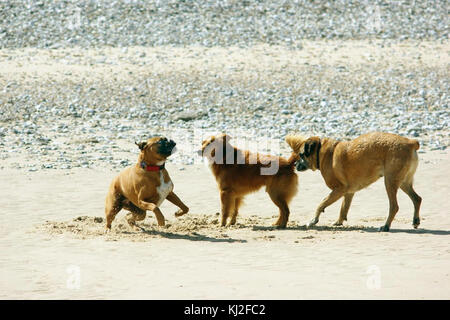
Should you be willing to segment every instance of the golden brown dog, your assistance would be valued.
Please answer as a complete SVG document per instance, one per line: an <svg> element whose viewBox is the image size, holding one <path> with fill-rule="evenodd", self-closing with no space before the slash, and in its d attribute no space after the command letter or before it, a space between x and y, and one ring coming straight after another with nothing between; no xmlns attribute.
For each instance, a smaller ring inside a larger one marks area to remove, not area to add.
<svg viewBox="0 0 450 320"><path fill-rule="evenodd" d="M142 143L136 143L141 151L136 165L127 168L114 178L110 186L106 199L105 210L107 231L111 229L111 224L117 214L122 208L131 212L126 215L129 224L137 230L136 222L144 219L146 215L146 210L153 211L156 217L159 226L165 226L165 219L159 208L160 204L166 199L180 208L175 214L177 217L187 213L189 209L177 196L173 191L173 184L165 167L165 160L171 155L176 143L164 137L153 137Z"/></svg>
<svg viewBox="0 0 450 320"><path fill-rule="evenodd" d="M379 231L388 231L399 208L397 201L397 191L400 187L410 198L414 205L414 212L413 225L416 229L420 223L419 212L422 198L413 190L413 179L418 163L417 151L419 147L418 141L387 133L375 132L362 135L351 141L339 141L327 138L321 139L317 137L304 138L300 136L290 135L285 138L293 151L301 157L296 164L297 170L302 171L309 169L320 171L327 185L332 191L320 204L316 211L315 216L307 226L314 225L319 221L320 214L330 205L344 196L339 217L335 225L342 225L343 221L347 219L347 214L353 198L354 193L368 186L383 176L390 205L388 218L385 224Z"/></svg>
<svg viewBox="0 0 450 320"><path fill-rule="evenodd" d="M230 137L226 134L222 134L217 136L213 136L202 142L202 148L199 154L205 157L209 160L212 172L216 179L220 190L221 206L221 226L235 225L239 208L246 194L256 191L264 185L271 199L279 209L279 217L274 225L281 228L285 228L288 221L289 213L288 203L296 193L297 189L297 176L293 165L298 158L295 154L288 160L281 157L260 154L238 149L229 144Z"/></svg>

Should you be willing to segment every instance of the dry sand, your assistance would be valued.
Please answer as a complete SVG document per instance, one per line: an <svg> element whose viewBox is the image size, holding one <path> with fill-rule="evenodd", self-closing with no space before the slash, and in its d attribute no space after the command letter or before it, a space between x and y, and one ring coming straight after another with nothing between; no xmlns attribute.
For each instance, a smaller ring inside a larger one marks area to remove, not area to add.
<svg viewBox="0 0 450 320"><path fill-rule="evenodd" d="M420 154L420 162L414 187L423 198L421 227L416 231L411 227L413 207L406 195L399 190L400 209L389 233L377 232L387 216L388 203L382 180L357 194L349 213L349 220L345 227L331 227L338 215L340 202L327 209L317 227L306 231L304 225L311 218L318 203L329 192L318 172L300 173L300 191L291 203L291 218L287 230L274 230L271 226L278 212L264 191L248 196L239 216L237 226L225 229L218 226L219 197L214 179L205 165L188 166L185 170L169 162L167 166L175 185L175 190L191 209L188 215L178 219L174 218L175 207L165 201L161 207L169 225L159 229L152 214L148 214L141 232L131 231L124 222L124 211L119 214L109 235L103 235L103 207L106 190L116 171L81 169L68 171L52 170L33 172L8 169L0 171L0 205L2 209L0 239L0 299L90 299L94 298L181 299L302 299L319 298L342 299L450 299L450 239L449 192L450 152L434 151ZM79 288L76 280L79 273Z"/></svg>
<svg viewBox="0 0 450 320"><path fill-rule="evenodd" d="M320 201L329 191L318 172L300 173L300 189L291 204L291 217L287 230L275 230L271 226L279 212L263 191L248 196L238 219L238 225L228 228L218 227L219 196L214 179L206 166L175 164L176 156L167 165L177 193L190 208L189 214L178 219L174 217L175 207L165 201L161 208L167 220L167 227L158 228L153 214L149 213L139 232L129 229L124 219L125 212L119 214L109 235L104 235L103 208L107 188L116 171L110 171L110 163L95 162L90 169L26 171L13 169L16 162L22 169L37 162L37 167L52 161L66 148L67 156L85 157L93 153L92 148L83 153L74 148L72 135L58 132L49 138L61 143L53 154L46 155L10 139L2 146L4 153L0 167L0 251L0 299L120 299L307 299L311 298L352 299L450 299L450 238L449 193L450 151L429 151L421 153L415 188L423 198L421 227L416 231L412 227L413 206L408 197L399 190L400 209L389 233L378 233L387 216L388 200L381 180L356 195L349 213L349 220L345 227L331 227L338 216L340 201L328 208L317 227L309 230L305 228ZM308 72L314 64L335 67L343 66L351 72L344 78L328 71L313 79L295 78L298 87L305 91L319 83L353 92L372 70L394 68L406 73L416 69L428 74L430 70L441 75L444 83L447 76L449 42L403 42L386 46L382 42L352 41L335 41L323 42L305 41L303 50L290 50L262 45L249 50L237 48L154 48L132 47L126 52L122 49L3 49L0 53L0 79L5 101L26 93L32 98L50 95L47 88L58 87L55 105L62 106L75 84L96 83L107 93L86 96L90 105L107 106L105 95L115 101L125 83L142 83L150 71L163 77L187 75L194 85L199 78L209 84L218 75L245 91L247 84L259 87L269 81L290 88L291 76ZM121 152L109 145L113 157L135 159L131 151ZM44 134L49 123L63 120L50 116L39 122ZM132 150L129 139L121 140L114 136L111 142ZM448 142L448 126L437 132L444 143ZM134 92L127 103L138 106L141 101ZM73 133L82 143L89 144L78 130ZM236 100L237 111L248 105ZM168 91L167 97L177 97L177 92ZM128 121L142 128L137 118ZM149 101L162 92L148 94ZM424 141L429 129L425 128L421 137ZM399 84L399 93L407 90Z"/></svg>
<svg viewBox="0 0 450 320"><path fill-rule="evenodd" d="M302 50L290 50L284 47L257 45L250 48L226 47L207 48L198 46L190 46L186 48L165 46L161 47L130 47L125 49L107 47L95 48L70 48L46 50L34 48L12 49L1 49L0 54L0 79L8 83L19 81L24 85L32 88L36 81L56 83L60 82L79 83L87 82L97 84L107 80L110 86L119 81L124 86L138 78L142 81L152 74L156 74L162 77L170 75L188 76L191 82L203 78L213 81L218 75L230 82L236 82L242 85L260 81L276 82L279 87L284 82L290 82L294 72L305 70L308 66L320 66L324 68L342 68L351 73L351 77L358 79L367 75L368 70L382 70L391 68L412 71L426 68L435 72L444 72L450 61L449 49L450 42L420 41L408 41L386 44L381 40L313 41L305 41ZM327 79L338 76L324 71L322 77ZM302 78L296 78L297 83L306 80ZM349 77L345 82L355 80ZM345 77L339 74L341 80Z"/></svg>

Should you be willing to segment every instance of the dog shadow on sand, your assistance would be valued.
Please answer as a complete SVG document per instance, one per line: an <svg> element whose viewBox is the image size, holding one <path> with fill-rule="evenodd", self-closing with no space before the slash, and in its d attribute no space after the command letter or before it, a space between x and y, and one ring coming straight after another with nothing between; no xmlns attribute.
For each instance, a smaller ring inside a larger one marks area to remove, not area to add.
<svg viewBox="0 0 450 320"><path fill-rule="evenodd" d="M308 227L305 225L289 226L285 229L279 229L273 226L255 226L251 227L253 231L273 231L277 230L282 231L305 231L309 230L324 231L340 231L338 232L347 231L356 231L372 233L380 233L379 227L355 226L316 226ZM416 229L390 229L389 233L399 233L420 234L443 235L450 235L450 230L441 230L425 229L420 228Z"/></svg>
<svg viewBox="0 0 450 320"><path fill-rule="evenodd" d="M218 242L233 243L245 243L248 241L243 239L223 238L219 238L207 236L196 232L192 232L188 234L180 233L176 233L172 231L168 232L162 230L152 229L146 229L142 227L139 227L144 234L151 236L158 236L163 238L172 239L184 240L197 241ZM122 231L124 233L128 233L123 231Z"/></svg>

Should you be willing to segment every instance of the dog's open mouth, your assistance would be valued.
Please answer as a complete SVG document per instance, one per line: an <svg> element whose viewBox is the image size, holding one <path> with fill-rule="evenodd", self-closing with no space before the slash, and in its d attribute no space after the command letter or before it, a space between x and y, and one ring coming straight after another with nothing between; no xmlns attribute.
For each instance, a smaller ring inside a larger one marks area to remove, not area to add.
<svg viewBox="0 0 450 320"><path fill-rule="evenodd" d="M165 138L159 141L159 146L158 153L166 157L170 156L175 150L176 143L172 140L169 140Z"/></svg>

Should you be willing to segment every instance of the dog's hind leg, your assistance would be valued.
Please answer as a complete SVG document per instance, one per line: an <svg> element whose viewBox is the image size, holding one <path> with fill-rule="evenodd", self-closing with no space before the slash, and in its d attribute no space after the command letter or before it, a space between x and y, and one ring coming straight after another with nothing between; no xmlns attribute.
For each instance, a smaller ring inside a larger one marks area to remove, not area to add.
<svg viewBox="0 0 450 320"><path fill-rule="evenodd" d="M412 159L410 167L406 177L403 181L400 187L410 198L413 203L414 207L413 226L416 229L420 224L420 217L419 213L422 200L422 198L417 194L413 188L414 175L416 171L418 164L418 157L415 149L412 153Z"/></svg>
<svg viewBox="0 0 450 320"><path fill-rule="evenodd" d="M279 216L277 220L273 225L279 228L286 228L287 223L289 218L290 212L287 201L286 200L284 196L279 194L276 192L272 192L272 190L268 190L269 195L271 199L274 203L279 209Z"/></svg>
<svg viewBox="0 0 450 320"><path fill-rule="evenodd" d="M325 208L332 204L341 198L344 194L345 193L339 190L333 190L327 197L323 199L316 210L315 216L307 225L308 228L318 223L319 221L320 215L323 211L324 213Z"/></svg>
<svg viewBox="0 0 450 320"><path fill-rule="evenodd" d="M110 193L107 197L105 203L105 208L106 226L106 230L107 232L111 230L111 226L112 222L115 218L116 214L122 209L122 201L124 198L120 194L114 193Z"/></svg>
<svg viewBox="0 0 450 320"><path fill-rule="evenodd" d="M233 192L231 191L226 190L222 190L220 194L221 200L221 226L226 226L228 218L233 211L234 210L235 202L235 196Z"/></svg>
<svg viewBox="0 0 450 320"><path fill-rule="evenodd" d="M339 218L334 224L336 226L341 226L345 220L346 222L347 220L347 216L354 194L355 193L348 193L344 195L344 198L341 206Z"/></svg>
<svg viewBox="0 0 450 320"><path fill-rule="evenodd" d="M132 202L127 199L126 199L122 202L123 208L131 212L126 215L126 217L127 221L130 226L135 229L139 229L140 228L136 225L136 221L141 221L145 219L146 215L146 211L135 206Z"/></svg>
<svg viewBox="0 0 450 320"><path fill-rule="evenodd" d="M231 216L229 223L229 225L235 225L236 223L238 212L240 207L242 203L243 198L241 197L236 197L235 200L234 210L232 215Z"/></svg>
<svg viewBox="0 0 450 320"><path fill-rule="evenodd" d="M384 226L380 227L380 231L385 231L383 232L389 231L392 222L395 216L399 209L398 203L397 201L398 181L397 183L394 179L390 179L387 177L385 177L385 184L386 190L389 200L389 215Z"/></svg>
<svg viewBox="0 0 450 320"><path fill-rule="evenodd" d="M422 198L417 194L413 188L412 183L413 182L405 182L401 185L401 189L409 196L413 203L414 207L413 225L415 229L416 228L420 225L420 217L419 213L422 200Z"/></svg>
<svg viewBox="0 0 450 320"><path fill-rule="evenodd" d="M266 187L266 191L269 195L271 199L274 203L279 209L279 216L277 220L273 225L279 228L286 228L289 218L290 213L289 204L291 200L295 195L297 191L298 182L298 178L296 174L287 173L276 176Z"/></svg>

